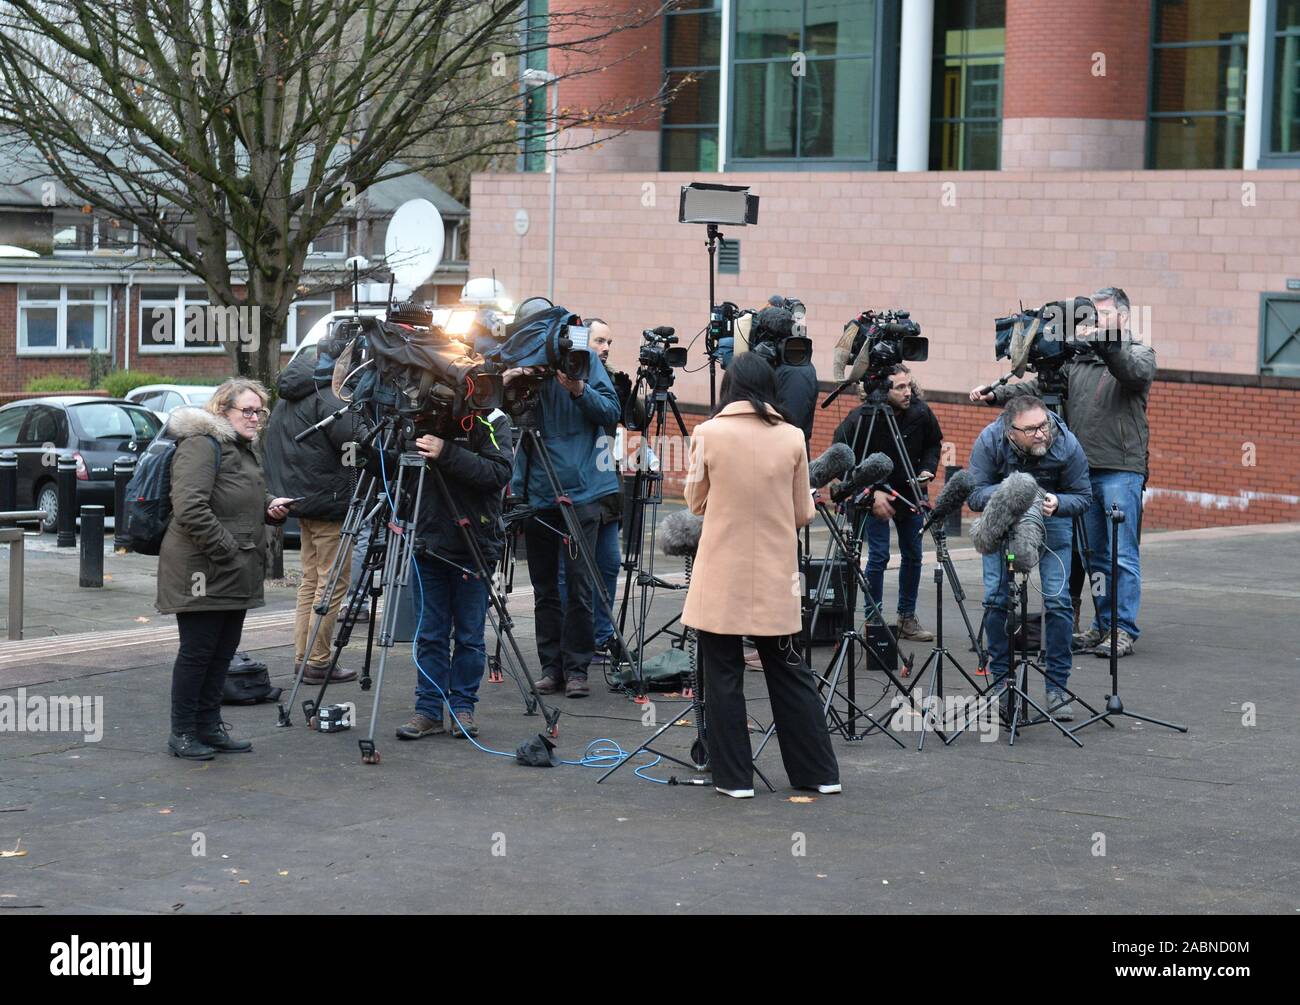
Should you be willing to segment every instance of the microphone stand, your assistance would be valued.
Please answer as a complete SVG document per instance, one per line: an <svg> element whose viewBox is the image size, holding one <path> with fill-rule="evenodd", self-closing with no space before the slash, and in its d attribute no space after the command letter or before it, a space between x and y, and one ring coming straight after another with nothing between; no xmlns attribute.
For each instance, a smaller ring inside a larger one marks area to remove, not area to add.
<svg viewBox="0 0 1300 1005"><path fill-rule="evenodd" d="M1043 669L1032 660L1028 651L1028 572L1020 573L1018 583L1012 564L1014 556L1007 546L1001 548L1001 560L1008 587L1008 602L1002 613L1009 615L1019 604L1019 643L1014 642L1014 635L1008 636L1012 646L1013 666L1005 679L986 693L990 701L996 696L1000 703L1003 696L1008 697L1009 736L1008 745L1013 746L1017 738L1022 716L1028 717L1025 705L1032 706L1039 714L1038 718L1026 721L1025 725L1049 722L1078 747L1084 746L1080 740L1028 694L1028 672L1031 666L1043 673ZM953 733L954 739L962 730Z"/></svg>
<svg viewBox="0 0 1300 1005"><path fill-rule="evenodd" d="M1111 522L1110 587L1110 663L1111 691L1106 697L1106 711L1097 713L1072 728L1071 733L1076 732L1098 721L1106 720L1109 725L1110 716L1125 716L1185 733L1189 732L1187 726L1156 719L1126 710L1119 693L1117 638L1118 617L1117 612L1118 527L1125 519L1125 515L1119 508L1117 504L1113 504L1108 516Z"/></svg>

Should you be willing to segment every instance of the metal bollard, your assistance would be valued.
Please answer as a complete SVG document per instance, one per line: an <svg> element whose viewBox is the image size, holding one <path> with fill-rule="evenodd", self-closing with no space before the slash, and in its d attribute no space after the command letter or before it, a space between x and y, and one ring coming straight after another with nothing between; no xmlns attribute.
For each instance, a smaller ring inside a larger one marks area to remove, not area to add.
<svg viewBox="0 0 1300 1005"><path fill-rule="evenodd" d="M113 470L114 476L114 548L126 550L130 547L126 535L126 487L134 473L136 461L130 457L115 458Z"/></svg>
<svg viewBox="0 0 1300 1005"><path fill-rule="evenodd" d="M74 458L60 456L57 461L57 473L58 509L56 523L57 534L56 547L74 547L76 543L76 521L77 517L76 498L76 463Z"/></svg>
<svg viewBox="0 0 1300 1005"><path fill-rule="evenodd" d="M81 510L80 560L79 587L103 588L105 507L99 505L88 505Z"/></svg>
<svg viewBox="0 0 1300 1005"><path fill-rule="evenodd" d="M962 524L962 508L959 507L947 516L944 525L944 530L946 535L957 537L961 536ZM945 465L945 485L958 472L964 469L960 466L952 465Z"/></svg>
<svg viewBox="0 0 1300 1005"><path fill-rule="evenodd" d="M17 468L18 458L16 453L12 451L2 451L0 455L0 512L8 512L17 509ZM0 523L0 527L8 527L17 525L12 521L6 520Z"/></svg>

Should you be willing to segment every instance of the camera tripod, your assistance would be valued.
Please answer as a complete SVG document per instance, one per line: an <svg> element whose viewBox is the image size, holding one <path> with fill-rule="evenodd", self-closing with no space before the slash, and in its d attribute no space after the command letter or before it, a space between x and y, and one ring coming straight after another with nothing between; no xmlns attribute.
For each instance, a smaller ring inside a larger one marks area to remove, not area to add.
<svg viewBox="0 0 1300 1005"><path fill-rule="evenodd" d="M670 370L665 381L660 374L648 373L644 369L638 374L638 386L654 381L646 390L644 427L649 436L649 449L644 436L633 478L631 508L624 531L624 556L625 584L617 622L620 635L624 632L632 592L634 573L638 599L634 623L635 649L624 652L625 658L634 665L638 703L645 700L644 669L645 651L650 642L664 634L672 635L676 649L685 644L685 629L674 631L672 626L680 621L680 614L675 615L662 627L648 634L651 598L653 589L679 590L687 588L656 577L654 571L656 552L659 507L662 501L663 474L651 458L657 458L661 469L668 412L671 412L683 441L687 438L686 428L670 386L672 375ZM649 512L649 551L644 548L647 508Z"/></svg>
<svg viewBox="0 0 1300 1005"><path fill-rule="evenodd" d="M306 662L339 583L342 568L361 523L368 519L371 527L362 568L361 582L349 601L336 634L333 656L315 701L304 701L302 710L313 728L331 676L367 596L370 610L366 653L360 685L363 692L371 687L370 668L376 635L381 649L368 736L359 742L363 763L378 764L381 760L374 741L386 662L394 640L402 593L407 587L414 557L429 554L417 544L416 533L423 500L426 476L430 473L445 515L455 523L473 563L469 568L437 554L428 556L452 565L468 577L483 581L488 594L488 612L499 641L504 637L514 664L511 674L521 689L527 716L542 711L552 737L558 734L559 709L547 707L537 689L513 633L513 622L492 578L470 524L458 510L441 471L416 452L402 452L391 493L386 482L368 473L358 480L344 525L339 549L320 602L312 609L315 615L292 692L285 703L280 704L278 726L291 726L290 710L304 678ZM397 432L390 427L384 438L384 447L391 446ZM375 614L379 596L386 597L377 626ZM381 572L378 586L374 579L376 571ZM414 471L414 489L408 484Z"/></svg>
<svg viewBox="0 0 1300 1005"><path fill-rule="evenodd" d="M606 589L576 513L576 506L561 484L545 441L536 425L535 405L521 415L518 429L525 458L523 477L524 496L520 503L526 508L511 521L520 527L526 520L531 520L559 535L563 539L575 546L591 585L592 606L600 604L609 618L613 634L612 653L625 654L627 649L620 626L615 621L611 598L607 596ZM555 502L554 508L558 510L564 525L562 529L549 525L537 515L545 510L528 507L527 495L533 456L539 461ZM644 687L638 671L637 678L638 696L644 700Z"/></svg>

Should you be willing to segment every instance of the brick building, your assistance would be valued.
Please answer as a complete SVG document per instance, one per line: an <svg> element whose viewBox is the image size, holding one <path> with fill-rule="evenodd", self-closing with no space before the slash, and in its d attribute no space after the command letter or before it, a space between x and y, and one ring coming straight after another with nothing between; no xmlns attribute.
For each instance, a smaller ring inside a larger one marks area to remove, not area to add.
<svg viewBox="0 0 1300 1005"><path fill-rule="evenodd" d="M0 168L0 401L22 397L31 379L54 375L85 380L92 349L116 369L147 371L168 379L208 378L217 383L233 372L226 348L187 336L185 319L208 300L202 282L140 241L137 234L108 216L62 200L57 184L24 164L10 144ZM311 247L302 282L315 292L291 305L282 351L285 360L319 317L352 304L347 258L361 253L375 267L383 263L386 226L399 205L411 199L427 199L438 209L445 226L444 254L437 271L414 295L432 302L456 302L469 271L460 235L469 210L423 177L408 175L376 184L358 199L358 210L327 229ZM237 295L243 293L239 251L229 250ZM177 226L191 233L194 227L178 220Z"/></svg>
<svg viewBox="0 0 1300 1005"><path fill-rule="evenodd" d="M1150 402L1152 439L1146 522L1157 528L1300 520L1300 0L681 0L673 13L613 38L599 51L553 51L561 108L619 107L674 85L677 96L659 112L616 119L621 130L568 130L558 144L555 299L571 309L607 318L616 329L615 365L633 371L641 329L672 324L687 343L707 323L709 304L704 228L677 223L679 189L691 180L746 185L762 199L758 226L722 229L734 242L721 257L716 298L755 307L775 292L803 299L824 391L830 388L832 346L846 321L868 306L909 308L930 341L930 358L914 370L943 425L952 463L965 465L974 436L995 414L966 400L969 388L1005 372L993 349L993 319L1016 309L1114 284L1128 290L1139 336L1155 346L1161 369ZM475 275L494 271L516 298L547 291L549 158L527 130L546 115L545 87L529 89L519 172L475 176L472 193ZM708 412L709 392L700 339L674 389L691 424ZM820 451L851 402L843 398L818 416L813 448ZM531 0L539 20L586 7L571 0ZM641 0L611 0L601 8L635 17Z"/></svg>

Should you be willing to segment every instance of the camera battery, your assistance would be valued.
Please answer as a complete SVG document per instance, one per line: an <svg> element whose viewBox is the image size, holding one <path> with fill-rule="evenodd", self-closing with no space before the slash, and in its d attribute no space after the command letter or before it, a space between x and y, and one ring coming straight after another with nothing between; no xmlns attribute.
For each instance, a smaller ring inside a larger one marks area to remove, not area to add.
<svg viewBox="0 0 1300 1005"><path fill-rule="evenodd" d="M335 704L321 708L316 711L317 723L317 731L322 732L335 732L350 729L352 724L353 705Z"/></svg>

